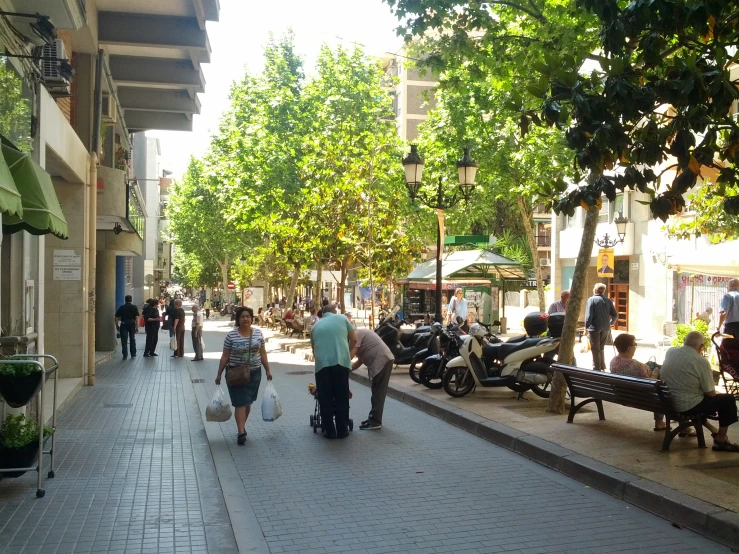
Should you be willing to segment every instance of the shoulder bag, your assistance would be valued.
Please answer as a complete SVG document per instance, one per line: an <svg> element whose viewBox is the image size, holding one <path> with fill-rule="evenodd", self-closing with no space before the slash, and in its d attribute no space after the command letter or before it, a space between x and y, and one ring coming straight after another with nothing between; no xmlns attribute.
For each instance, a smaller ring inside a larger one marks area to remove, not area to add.
<svg viewBox="0 0 739 554"><path fill-rule="evenodd" d="M226 384L232 386L241 386L249 384L251 375L250 361L251 355L251 345L253 333L253 329L249 338L247 363L228 367L226 373Z"/></svg>

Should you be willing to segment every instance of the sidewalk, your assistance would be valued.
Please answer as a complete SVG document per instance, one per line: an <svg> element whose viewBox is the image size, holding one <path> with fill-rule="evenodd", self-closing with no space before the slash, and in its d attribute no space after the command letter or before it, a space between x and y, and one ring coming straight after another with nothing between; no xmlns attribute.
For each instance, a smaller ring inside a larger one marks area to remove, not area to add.
<svg viewBox="0 0 739 554"><path fill-rule="evenodd" d="M82 388L58 414L56 478L43 480L47 495L40 500L35 498L35 476L31 471L21 478L0 480L0 553L5 554L28 553L81 553L124 552L128 553L215 552L219 554L234 554L238 552L187 368L183 360L171 361L164 332L160 335L159 357L143 359L140 345L138 358L121 361L119 352L112 360L97 365L97 386Z"/></svg>
<svg viewBox="0 0 739 554"><path fill-rule="evenodd" d="M524 400L519 401L516 394L505 388L478 389L464 398L451 398L442 390L429 390L409 379L407 365L395 369L391 378L389 395L505 447L518 452L581 481L697 531L734 548L739 548L739 455L698 448L696 438L675 438L668 453L661 453L662 433L654 432L651 414L611 404L604 403L606 421L599 421L595 407L586 407L580 411L573 424L566 423L567 415L546 413L546 401L528 392ZM277 336L273 339L281 348L310 359L309 346L304 342ZM366 372L359 370L351 376L356 381L367 384ZM591 355L575 353L584 360ZM729 430L736 438L737 430Z"/></svg>

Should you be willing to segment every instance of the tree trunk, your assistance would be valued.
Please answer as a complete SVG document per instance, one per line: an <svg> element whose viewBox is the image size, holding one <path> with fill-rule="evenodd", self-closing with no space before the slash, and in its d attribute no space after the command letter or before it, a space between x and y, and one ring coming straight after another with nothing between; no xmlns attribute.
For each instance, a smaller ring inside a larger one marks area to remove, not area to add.
<svg viewBox="0 0 739 554"><path fill-rule="evenodd" d="M588 268L590 263L598 220L598 208L592 207L586 213L581 244L577 259L567 307L558 356L558 362L565 364L571 364L574 359L574 349L577 325L582 306L586 296L586 287ZM567 387L565 380L560 372L555 372L548 404L547 412L564 413L565 409L565 395Z"/></svg>
<svg viewBox="0 0 739 554"><path fill-rule="evenodd" d="M349 257L345 257L342 261L341 265L340 276L340 281L337 286L337 292L341 313L346 313L345 298L345 285L348 272Z"/></svg>
<svg viewBox="0 0 739 554"><path fill-rule="evenodd" d="M224 301L229 302L233 297L231 291L227 287L229 280L229 273L230 267L228 257L222 262L218 261L217 263L221 271L222 285L224 292Z"/></svg>
<svg viewBox="0 0 739 554"><path fill-rule="evenodd" d="M388 288L389 294L388 305L391 309L394 307L395 303L395 286L392 278L388 282Z"/></svg>
<svg viewBox="0 0 739 554"><path fill-rule="evenodd" d="M287 299L287 306L292 307L295 297L295 290L297 286L297 282L299 278L300 272L300 264L295 264L293 273L289 287Z"/></svg>
<svg viewBox="0 0 739 554"><path fill-rule="evenodd" d="M527 204L528 200L518 194L516 201L522 216L523 222L532 256L532 259L536 277L539 309L542 313L546 311L545 297L542 270L538 255L537 238L532 223L532 210Z"/></svg>
<svg viewBox="0 0 739 554"><path fill-rule="evenodd" d="M314 302L316 310L320 309L322 305L322 260L319 259L317 262L317 274L316 281L314 285L315 287Z"/></svg>

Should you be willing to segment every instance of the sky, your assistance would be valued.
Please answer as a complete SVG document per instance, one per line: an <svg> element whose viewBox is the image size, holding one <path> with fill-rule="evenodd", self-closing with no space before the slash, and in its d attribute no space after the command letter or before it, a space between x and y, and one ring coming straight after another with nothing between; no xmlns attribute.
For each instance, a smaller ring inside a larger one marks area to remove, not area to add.
<svg viewBox="0 0 739 554"><path fill-rule="evenodd" d="M379 0L221 0L220 22L208 22L207 29L212 51L210 64L202 64L206 84L204 94L200 94L201 114L194 116L193 132L148 131L146 135L160 138L161 149L161 167L173 171L175 178L180 177L185 170L191 155L200 157L207 148L212 132L217 131L220 115L229 108L228 94L232 82L241 78L246 70L252 73L261 71L263 50L271 32L277 37L292 27L295 37L296 50L304 57L306 74L310 75L321 44L352 46L354 42L360 44L367 54L378 56L387 51L396 52L403 42L396 35L397 20L388 5Z"/></svg>

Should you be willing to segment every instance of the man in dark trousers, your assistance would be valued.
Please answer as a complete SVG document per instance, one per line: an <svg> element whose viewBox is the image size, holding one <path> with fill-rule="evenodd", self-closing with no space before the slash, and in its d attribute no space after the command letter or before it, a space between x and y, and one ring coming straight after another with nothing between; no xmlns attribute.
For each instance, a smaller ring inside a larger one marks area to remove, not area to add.
<svg viewBox="0 0 739 554"><path fill-rule="evenodd" d="M612 302L609 298L605 297L606 285L602 283L597 283L593 290L593 296L589 298L586 305L585 322L585 327L587 331L591 347L593 360L593 369L597 371L604 371L606 367L604 356L604 347L610 335L612 325L616 322L618 315Z"/></svg>
<svg viewBox="0 0 739 554"><path fill-rule="evenodd" d="M185 319L186 315L184 310L182 307L182 299L176 299L174 303L174 312L173 327L175 335L177 347L172 357L184 357L185 323Z"/></svg>
<svg viewBox="0 0 739 554"><path fill-rule="evenodd" d="M128 294L125 298L125 303L119 307L115 314L115 325L117 330L120 334L122 349L122 360L128 359L128 342L130 339L130 350L132 359L136 357L136 345L135 336L137 329L139 315L139 311L138 307L132 304L132 296Z"/></svg>
<svg viewBox="0 0 739 554"><path fill-rule="evenodd" d="M394 356L388 346L383 342L381 337L368 328L356 329L357 341L355 346L349 354L358 358L352 365L352 371L357 369L364 364L368 370L368 375L371 380L371 409L367 420L362 422L359 428L363 430L378 430L382 428L382 416L390 377L394 363Z"/></svg>
<svg viewBox="0 0 739 554"><path fill-rule="evenodd" d="M328 304L323 309L323 317L311 328L311 344L313 349L322 427L326 437L330 439L345 438L349 435L349 373L351 366L350 351L355 348L357 340L356 331L347 318L337 313L336 304Z"/></svg>
<svg viewBox="0 0 739 554"><path fill-rule="evenodd" d="M145 323L146 343L145 348L144 357L157 356L156 349L158 341L158 333L160 324L159 318L160 316L158 308L159 304L158 300L150 298L148 306L143 315Z"/></svg>

